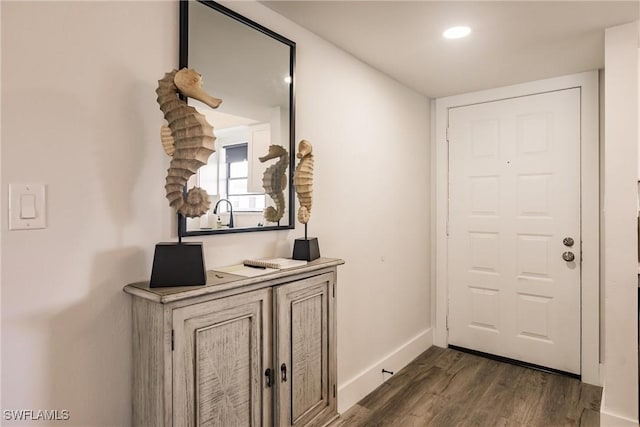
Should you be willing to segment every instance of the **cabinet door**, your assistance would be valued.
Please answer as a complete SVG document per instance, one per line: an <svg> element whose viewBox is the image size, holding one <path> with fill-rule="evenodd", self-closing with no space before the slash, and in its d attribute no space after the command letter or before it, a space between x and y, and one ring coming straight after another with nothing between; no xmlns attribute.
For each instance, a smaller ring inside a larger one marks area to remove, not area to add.
<svg viewBox="0 0 640 427"><path fill-rule="evenodd" d="M334 281L332 274L323 274L314 277L280 286L275 289L277 325L276 330L277 347L276 366L278 377L278 392L277 413L279 426L306 425L309 421L322 419L335 413L335 372L333 319Z"/></svg>
<svg viewBox="0 0 640 427"><path fill-rule="evenodd" d="M272 418L272 393L264 373L271 363L271 289L266 289L193 305L173 310L174 338L173 367L173 425L177 427L198 426L242 427L249 426L270 426Z"/></svg>

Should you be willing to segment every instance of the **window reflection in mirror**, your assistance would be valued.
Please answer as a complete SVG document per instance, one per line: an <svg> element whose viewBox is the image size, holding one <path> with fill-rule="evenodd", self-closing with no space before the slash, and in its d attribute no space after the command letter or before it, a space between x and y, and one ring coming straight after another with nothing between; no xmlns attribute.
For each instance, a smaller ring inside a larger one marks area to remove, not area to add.
<svg viewBox="0 0 640 427"><path fill-rule="evenodd" d="M266 222L263 215L265 207L274 205L273 201L266 195L263 186L263 173L272 163L262 164L257 158L267 153L272 137L270 124L258 123L252 124L226 127L221 129L215 128L216 139L215 146L216 151L210 157L207 165L200 168L197 174L190 179L187 187L198 186L206 190L211 199L211 207L209 213L199 218L187 219L187 230L228 229L231 213L226 202L218 204L219 200L227 200L231 203L234 217L234 228L275 226L279 224ZM209 116L213 115L218 116L218 123L224 115L208 112ZM217 203L218 209L213 212Z"/></svg>
<svg viewBox="0 0 640 427"><path fill-rule="evenodd" d="M247 159L248 143L228 146L224 148L226 179L225 192L222 193L222 197L226 198L230 201L236 212L263 212L265 208L265 196L264 192L253 192L249 191L249 164ZM259 222L258 226L263 225Z"/></svg>

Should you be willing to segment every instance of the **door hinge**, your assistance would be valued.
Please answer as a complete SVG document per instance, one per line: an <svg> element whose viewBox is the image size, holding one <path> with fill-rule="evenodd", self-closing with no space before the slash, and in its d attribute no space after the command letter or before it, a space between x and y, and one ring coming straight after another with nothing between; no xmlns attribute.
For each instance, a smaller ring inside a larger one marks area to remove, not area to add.
<svg viewBox="0 0 640 427"><path fill-rule="evenodd" d="M336 285L335 282L332 285L332 297L335 298Z"/></svg>
<svg viewBox="0 0 640 427"><path fill-rule="evenodd" d="M446 315L445 320L445 324L446 330L449 330L449 319L448 315Z"/></svg>
<svg viewBox="0 0 640 427"><path fill-rule="evenodd" d="M172 328L171 335L171 349L173 352L175 347L174 340L174 331Z"/></svg>
<svg viewBox="0 0 640 427"><path fill-rule="evenodd" d="M336 386L334 383L333 388L333 397L336 398Z"/></svg>
<svg viewBox="0 0 640 427"><path fill-rule="evenodd" d="M446 142L450 142L449 137L450 134L449 129L451 128L447 127L445 131L445 136Z"/></svg>

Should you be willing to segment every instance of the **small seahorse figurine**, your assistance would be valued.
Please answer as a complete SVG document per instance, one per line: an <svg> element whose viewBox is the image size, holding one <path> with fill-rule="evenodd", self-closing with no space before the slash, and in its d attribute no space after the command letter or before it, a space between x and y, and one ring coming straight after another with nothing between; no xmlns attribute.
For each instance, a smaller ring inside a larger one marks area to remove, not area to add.
<svg viewBox="0 0 640 427"><path fill-rule="evenodd" d="M161 128L161 140L166 153L172 157L166 180L166 196L171 206L187 217L198 217L209 211L210 199L206 191L198 187L190 188L185 197L183 190L190 176L197 172L199 168L207 163L209 157L214 151L214 145L215 137L213 133L213 128L197 110L178 97L178 93L198 100L215 109L221 104L222 100L211 96L204 92L202 85L201 75L192 69L184 68L180 71L174 70L168 73L158 82L157 95L157 101L169 125Z"/></svg>
<svg viewBox="0 0 640 427"><path fill-rule="evenodd" d="M271 159L280 158L277 162L266 169L263 175L263 187L268 195L274 200L276 207L269 206L265 209L264 214L265 219L270 222L279 222L284 215L285 207L285 200L284 191L287 185L287 179L285 175L286 170L289 164L289 157L288 152L284 147L277 145L270 145L268 153L264 156L258 159L263 163Z"/></svg>
<svg viewBox="0 0 640 427"><path fill-rule="evenodd" d="M312 144L305 140L301 140L299 144L297 156L300 160L294 172L294 183L300 206L298 210L298 221L303 224L307 224L310 218L312 205L314 157L312 153Z"/></svg>

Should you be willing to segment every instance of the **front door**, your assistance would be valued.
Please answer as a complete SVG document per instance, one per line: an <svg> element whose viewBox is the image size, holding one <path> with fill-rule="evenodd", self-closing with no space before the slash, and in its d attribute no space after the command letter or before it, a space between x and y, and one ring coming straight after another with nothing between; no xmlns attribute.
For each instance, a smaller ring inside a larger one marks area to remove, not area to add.
<svg viewBox="0 0 640 427"><path fill-rule="evenodd" d="M580 88L575 88L466 106L451 108L448 115L449 171L448 272L449 282L449 344L476 350L580 375L580 297L581 293L580 178Z"/></svg>

